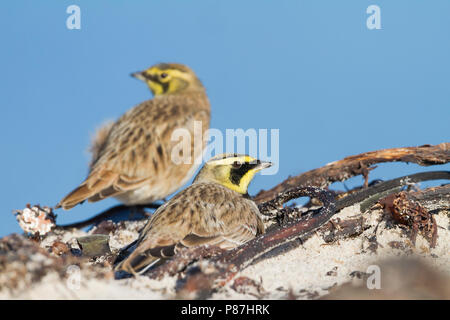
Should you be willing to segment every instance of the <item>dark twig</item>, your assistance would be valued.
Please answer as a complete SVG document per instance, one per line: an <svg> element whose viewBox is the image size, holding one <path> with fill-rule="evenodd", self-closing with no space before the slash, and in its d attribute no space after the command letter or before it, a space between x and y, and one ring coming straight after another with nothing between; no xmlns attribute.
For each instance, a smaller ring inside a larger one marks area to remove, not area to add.
<svg viewBox="0 0 450 320"><path fill-rule="evenodd" d="M425 166L443 164L450 162L450 143L443 143L433 146L427 145L416 147L386 149L382 150L374 151L344 158L344 159L330 163L323 167L309 171L294 177L291 177L269 190L259 192L254 200L258 203L262 203L270 200L276 197L280 193L285 191L293 187L310 186L325 187L334 182L338 181L342 181L357 175L367 175L372 165L377 163L390 162L410 162Z"/></svg>
<svg viewBox="0 0 450 320"><path fill-rule="evenodd" d="M407 193L407 197L412 200L419 201L422 206L431 211L432 210L450 209L450 184L448 184L443 186L433 187L418 191L412 192Z"/></svg>

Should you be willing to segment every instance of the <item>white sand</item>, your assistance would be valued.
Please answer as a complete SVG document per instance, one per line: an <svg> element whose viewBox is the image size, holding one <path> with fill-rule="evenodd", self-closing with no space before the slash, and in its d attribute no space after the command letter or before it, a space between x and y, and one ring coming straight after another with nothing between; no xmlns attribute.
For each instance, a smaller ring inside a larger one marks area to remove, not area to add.
<svg viewBox="0 0 450 320"><path fill-rule="evenodd" d="M433 268L450 276L450 237L448 212L441 212L436 218L439 227L437 247L431 250L427 241L419 235L414 248L408 238L398 226L388 229L384 221L380 223L381 211L372 211L364 214L370 227L357 237L341 240L336 243L326 244L320 235L316 234L299 247L287 253L260 262L245 269L234 277L246 276L262 285L262 296L250 288L246 293L237 293L231 286L233 281L213 295L211 299L253 299L257 296L264 299L286 299L289 293L300 299L317 298L327 294L333 286L340 285L351 281L362 282L349 275L354 271L366 272L368 267L387 257L416 256L426 261ZM82 269L78 274L61 277L55 272L47 274L44 278L28 287L12 291L5 288L0 289L0 299L167 299L176 297L175 289L176 277L167 277L159 281L142 276L134 279L114 280L112 272L106 269L103 277L99 277L92 270ZM111 238L110 245L113 252L137 238L137 232L144 222L133 222L133 228L115 233ZM73 234L56 235L47 239L40 245L46 247L56 239L76 246L75 237L86 233L79 231ZM345 209L335 216L343 219L360 215L359 204ZM379 247L375 253L368 249L370 243L368 239L374 235L376 225L379 225L376 234ZM387 244L391 241L400 241L406 244L407 250L393 249Z"/></svg>

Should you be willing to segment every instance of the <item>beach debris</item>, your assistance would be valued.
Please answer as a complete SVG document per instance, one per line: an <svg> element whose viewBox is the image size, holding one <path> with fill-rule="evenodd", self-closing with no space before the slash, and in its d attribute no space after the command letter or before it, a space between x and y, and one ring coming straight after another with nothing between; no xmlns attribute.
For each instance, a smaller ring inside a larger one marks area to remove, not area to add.
<svg viewBox="0 0 450 320"><path fill-rule="evenodd" d="M450 180L450 171L428 171L409 175L386 181L381 182L371 187L357 191L341 199L337 200L336 207L338 211L353 204L360 203L360 212L364 212L370 209L381 199L391 194L397 193L406 187L407 188L414 186L419 182L445 179ZM442 195L440 194L436 194L433 196ZM410 191L411 194L414 193Z"/></svg>
<svg viewBox="0 0 450 320"><path fill-rule="evenodd" d="M200 265L195 265L186 271L186 276L177 281L176 290L177 294L176 298L181 299L199 299L203 300L208 298L212 294L214 287L214 278L209 275L205 269Z"/></svg>
<svg viewBox="0 0 450 320"><path fill-rule="evenodd" d="M177 251L175 256L156 268L149 270L146 275L154 279L160 279L167 275L173 276L181 272L185 271L187 267L195 262L217 257L226 252L227 251L216 246L211 246L207 245L205 246L201 246L189 248L182 248Z"/></svg>
<svg viewBox="0 0 450 320"><path fill-rule="evenodd" d="M90 235L76 238L80 248L83 256L90 257L101 256L110 253L109 240L109 236L101 234L96 234L94 235Z"/></svg>
<svg viewBox="0 0 450 320"><path fill-rule="evenodd" d="M371 282L370 277L373 275L359 271L352 272L350 276L353 278L353 281L345 283L336 287L327 295L320 298L333 300L352 299L364 300L369 299L396 300L408 300L437 299L447 300L450 299L450 278L448 274L434 268L431 264L417 258L405 257L395 258L382 259L373 263L379 267L381 278L381 290L374 290L368 286L368 281Z"/></svg>
<svg viewBox="0 0 450 320"><path fill-rule="evenodd" d="M53 241L51 248L51 252L58 256L68 253L70 250L69 246L67 244L60 241L55 241L54 243Z"/></svg>
<svg viewBox="0 0 450 320"><path fill-rule="evenodd" d="M243 294L248 294L253 296L259 299L262 299L267 293L262 284L262 279L258 282L254 280L244 276L243 276L236 278L230 288L237 292Z"/></svg>
<svg viewBox="0 0 450 320"><path fill-rule="evenodd" d="M425 189L413 192L409 192L407 195L409 199L420 202L421 205L429 211L449 210L450 206L450 184L445 184L445 185L427 188Z"/></svg>
<svg viewBox="0 0 450 320"><path fill-rule="evenodd" d="M228 251L211 246L180 249L172 259L165 260L151 268L145 275L151 278L160 279L168 275L178 277L176 289L178 297L199 298L204 299L230 283L227 287L239 293L257 296L263 284L246 277L235 277L238 273L256 262L285 253L301 245L314 234L321 235L327 244L359 235L369 228L367 212L381 198L386 211L398 225L411 231L411 242L420 232L434 248L437 241L437 224L431 212L438 209L448 210L450 201L450 186L435 187L419 191L398 193L406 186L411 186L420 181L450 179L450 171L423 172L373 184L368 184L368 175L376 163L396 161L413 162L424 166L450 162L450 142L438 145L380 150L346 158L289 179L270 190L260 192L255 199L268 227L266 233L237 248ZM16 276L7 278L13 282L31 274L37 279L42 279L48 271L55 270L65 278L67 266L86 264L103 277L112 276L112 261L124 244L133 242L148 215L143 209L149 206L139 206L132 208L122 205L111 208L87 220L64 226L55 226L55 216L50 207L28 206L24 209L15 212L20 225L29 237L14 235L0 239L0 272L18 272ZM365 183L361 188L348 191L344 194L307 185L327 186L334 181L340 181L359 174L364 175ZM345 218L331 219L339 210L360 202L362 214ZM314 207L285 205L290 201L300 197L309 197ZM376 252L380 245L375 235L367 238L370 246L361 250ZM391 248L406 249L410 240L402 239L406 242L392 241L387 244ZM86 232L77 229L92 225L87 237L79 237ZM337 269L333 268L325 274L331 277L338 277ZM37 248L46 241L45 249ZM51 236L41 237L53 230ZM160 205L150 205L154 209ZM35 268L37 261L40 267Z"/></svg>
<svg viewBox="0 0 450 320"><path fill-rule="evenodd" d="M368 183L368 173L375 168L373 164L387 162L410 162L425 166L444 164L450 162L450 143L443 143L436 145L425 145L414 147L384 149L347 157L341 160L330 163L324 166L287 179L269 190L262 190L252 199L259 205L274 199L280 194L293 188L311 186L324 188L336 181L343 181L354 176L361 175L365 178L363 190L345 193L349 195L341 199L342 195L337 195L336 211L366 199L372 195L376 196L363 206L369 205L387 194L400 191L400 187L410 183L439 179L450 179L450 173L446 171L439 171L435 173L421 173L414 181L406 179L401 180L395 179L391 181L391 191L386 183ZM143 209L157 209L160 204L150 204L148 205L137 205L132 211L127 205L117 205L106 210L87 220L62 226L64 229L81 228L91 225L95 225L105 220L112 220L116 222L123 220L148 218L148 214ZM316 203L317 199L311 198L311 203ZM403 177L413 179L414 175ZM371 190L372 194L366 194L367 190ZM277 208L273 208L273 212L277 212ZM383 185L377 189L378 184ZM381 193L381 188L385 194Z"/></svg>
<svg viewBox="0 0 450 320"><path fill-rule="evenodd" d="M46 275L50 273L56 273L57 275L64 276L65 270L65 266L72 263L73 259L69 256L65 259L51 255L46 249L40 247L38 243L24 236L16 234L11 234L0 239L0 276L0 288L7 288L12 291L17 290L24 290L30 287L32 283L39 282Z"/></svg>
<svg viewBox="0 0 450 320"><path fill-rule="evenodd" d="M354 217L343 220L339 218L332 219L321 228L320 227L319 231L322 235L323 240L327 243L331 243L345 238L358 236L364 232L364 230L368 229L370 226L366 224L366 219L362 216Z"/></svg>
<svg viewBox="0 0 450 320"><path fill-rule="evenodd" d="M206 261L194 255L189 257L189 261L200 261L190 265L185 261L186 257L177 255L172 258L171 263L176 266L180 260L186 267L184 276L179 282L177 290L182 291L194 292L198 289L203 297L207 291L205 284L210 286L209 295L213 289L223 286L233 279L237 272L258 261L284 253L297 247L307 238L313 235L316 230L330 219L335 212L334 196L328 190L312 187L292 188L271 201L260 206L261 213L273 217L273 209L278 208L288 201L300 197L316 197L325 205L319 210L315 210L300 217L291 219L281 225L275 225L262 235L234 249L217 254L217 250L213 247L205 248L203 255L210 250L215 250L216 254ZM147 273L152 277L156 275L161 276L160 268L167 268L162 265ZM287 207L282 209L284 214L295 212L296 208Z"/></svg>
<svg viewBox="0 0 450 320"><path fill-rule="evenodd" d="M331 269L333 270L328 271L326 274L326 276L331 276L336 277L338 275L337 270L338 272L338 268L339 267L335 266Z"/></svg>

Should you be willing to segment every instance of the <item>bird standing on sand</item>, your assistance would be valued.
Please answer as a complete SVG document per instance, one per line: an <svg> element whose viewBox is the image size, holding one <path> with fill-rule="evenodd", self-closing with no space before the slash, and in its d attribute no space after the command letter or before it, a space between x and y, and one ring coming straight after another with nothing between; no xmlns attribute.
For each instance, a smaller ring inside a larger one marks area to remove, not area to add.
<svg viewBox="0 0 450 320"><path fill-rule="evenodd" d="M190 247L208 244L218 246L224 249L230 249L238 246L252 239L257 235L264 233L264 225L257 206L252 200L248 199L247 189L256 172L271 166L271 162L262 162L249 156L232 154L222 154L209 160L200 171L194 180L193 184L176 195L157 210L152 216L140 234L133 252L116 266L116 270L135 274L144 272L161 258L171 256L181 247Z"/></svg>
<svg viewBox="0 0 450 320"><path fill-rule="evenodd" d="M153 66L146 70L132 75L146 83L154 95L153 99L141 103L124 114L114 123L106 126L98 131L92 147L92 158L89 175L79 186L60 201L56 208L69 209L86 200L93 202L113 196L127 205L149 204L166 197L182 186L192 177L199 165L207 139L206 133L210 123L210 106L205 89L193 71L185 65L170 63L162 63ZM186 129L190 134L190 139L172 141L172 133L177 129ZM174 154L180 159L188 159L188 161L173 161ZM194 130L196 123L202 130ZM190 154L186 154L185 150L190 150Z"/></svg>

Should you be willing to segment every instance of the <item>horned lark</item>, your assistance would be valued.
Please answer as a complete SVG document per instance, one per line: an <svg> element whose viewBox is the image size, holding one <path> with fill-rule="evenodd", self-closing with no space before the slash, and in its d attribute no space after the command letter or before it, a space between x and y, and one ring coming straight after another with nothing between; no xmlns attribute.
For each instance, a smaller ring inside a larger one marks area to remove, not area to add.
<svg viewBox="0 0 450 320"><path fill-rule="evenodd" d="M264 226L258 208L254 202L246 197L248 185L253 178L255 173L264 168L271 166L271 162L262 162L246 155L223 154L212 158L204 166L194 180L193 184L176 195L157 210L150 219L141 233L135 245L134 251L124 260L117 265L116 270L122 270L134 274L144 272L162 257L163 258L174 254L178 248L195 246L207 244L218 246L225 249L230 249L245 243L264 231Z"/></svg>
<svg viewBox="0 0 450 320"><path fill-rule="evenodd" d="M79 186L60 201L56 208L69 209L86 200L93 202L112 196L128 205L147 204L164 198L178 189L192 177L199 164L207 138L205 133L209 127L210 115L210 105L203 85L190 68L180 64L170 63L160 63L142 72L133 73L132 76L144 81L154 94L154 98L137 105L122 116L114 123L105 126L99 130L91 148L92 156L89 175ZM173 130L185 128L190 135L189 139L172 139ZM181 160L174 161L173 154L177 155Z"/></svg>

